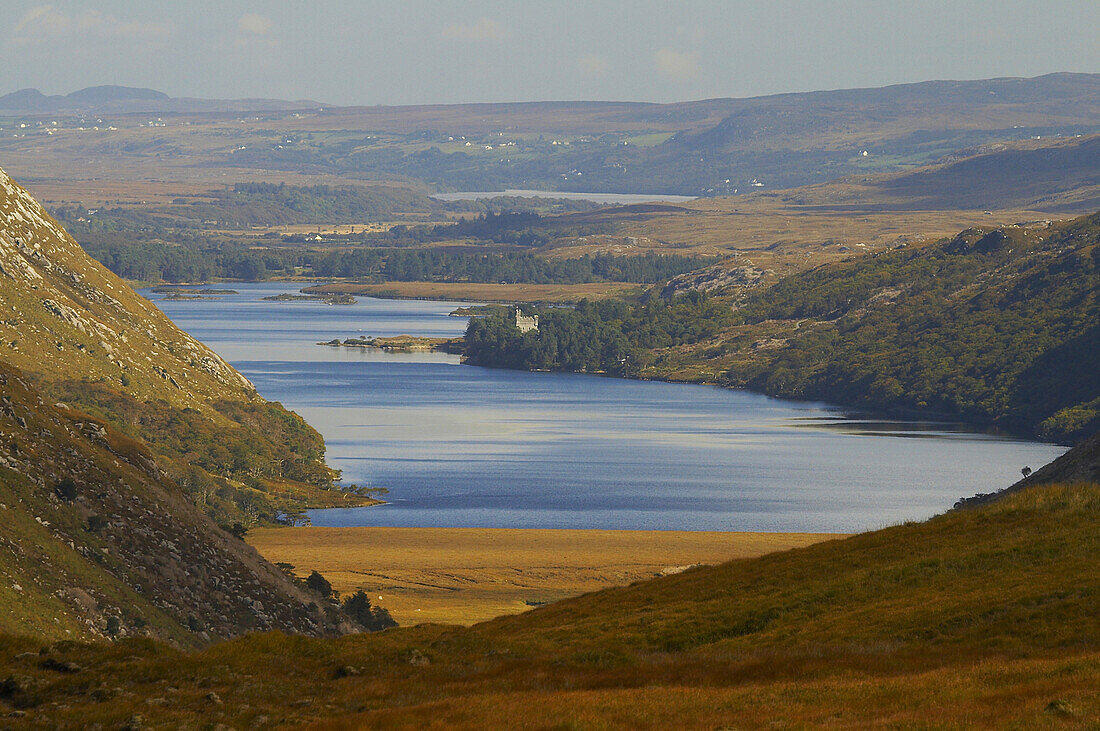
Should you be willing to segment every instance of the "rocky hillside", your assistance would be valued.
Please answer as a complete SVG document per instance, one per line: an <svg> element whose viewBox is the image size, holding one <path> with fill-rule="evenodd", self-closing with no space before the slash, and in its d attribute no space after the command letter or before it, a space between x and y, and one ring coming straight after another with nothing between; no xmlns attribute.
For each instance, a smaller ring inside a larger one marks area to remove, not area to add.
<svg viewBox="0 0 1100 731"><path fill-rule="evenodd" d="M315 604L242 541L217 528L160 470L146 447L118 433L99 420L43 398L18 371L0 365L0 567L0 632L70 639L100 636L150 635L189 644L264 628L314 634L336 629Z"/></svg>
<svg viewBox="0 0 1100 731"><path fill-rule="evenodd" d="M174 326L155 306L135 293L124 282L89 257L26 191L0 172L0 359L27 374L49 396L90 412L150 446L167 472L187 488L212 516L224 523L272 520L278 515L308 507L344 504L351 498L332 487L335 474L324 465L324 440L299 417L259 398L250 382L209 349Z"/></svg>
<svg viewBox="0 0 1100 731"><path fill-rule="evenodd" d="M176 406L206 409L212 398L251 398L254 387L210 350L174 327L154 306L92 260L27 192L0 170L0 285L6 312L0 324L4 360L50 380L73 378L117 384L137 399L160 398Z"/></svg>
<svg viewBox="0 0 1100 731"><path fill-rule="evenodd" d="M64 637L149 634L185 643L235 635L253 629L275 629L316 634L335 629L333 622L278 571L215 523L269 519L278 511L339 494L323 461L323 441L299 417L261 399L247 380L208 349L178 329L152 305L88 257L26 192L0 171L0 450L0 629L12 633Z"/></svg>

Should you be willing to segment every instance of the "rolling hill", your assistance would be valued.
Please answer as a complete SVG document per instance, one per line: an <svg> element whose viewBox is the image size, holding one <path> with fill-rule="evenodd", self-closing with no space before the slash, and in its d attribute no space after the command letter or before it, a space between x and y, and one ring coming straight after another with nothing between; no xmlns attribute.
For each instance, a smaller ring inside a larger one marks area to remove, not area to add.
<svg viewBox="0 0 1100 731"><path fill-rule="evenodd" d="M1100 136L1092 135L1065 139L990 144L973 151L961 151L936 164L898 173L846 178L819 185L761 195L800 206L806 210L815 205L831 210L855 213L888 210L1024 209L1054 213L1082 213L1100 208Z"/></svg>
<svg viewBox="0 0 1100 731"><path fill-rule="evenodd" d="M1100 348L1097 325L1100 314L1100 213L1058 223L1043 220L1000 227L973 227L947 239L914 247L904 242L862 255L854 254L780 278L755 268L725 265L675 278L670 287L632 301L586 302L572 309L542 308L538 331L521 333L504 317L492 316L472 321L465 337L465 357L472 363L499 367L607 373L621 376L703 382L752 389L785 398L823 400L847 406L928 418L949 418L998 427L1021 434L1072 443L1100 429L1100 376L1095 366Z"/></svg>
<svg viewBox="0 0 1100 731"><path fill-rule="evenodd" d="M769 725L950 726L975 727L1087 725L1100 719L1100 624L1095 609L1100 493L1096 484L1034 486L978 508L766 556L691 569L680 574L595 593L466 628L427 625L329 641L262 633L186 654L153 644L51 645L13 639L0 642L0 655L13 670L2 700L28 721L58 725L141 723L183 725L200 721L262 728L311 723L319 728L528 727L753 727ZM65 662L82 668L73 674L56 671Z"/></svg>
<svg viewBox="0 0 1100 731"><path fill-rule="evenodd" d="M112 85L103 85L84 88L64 95L47 95L34 88L23 89L0 96L0 115L146 113L197 113L251 111L266 111L317 108L320 104L310 101L293 102L273 99L216 100L185 98L174 98L158 90Z"/></svg>
<svg viewBox="0 0 1100 731"><path fill-rule="evenodd" d="M222 174L232 172L235 181L279 179L289 183L413 179L433 188L468 190L537 189L566 191L711 195L790 188L850 175L901 171L986 144L1100 132L1100 75L1066 73L1030 78L924 82L871 89L851 89L739 99L716 99L665 104L618 102L556 102L388 107L304 107L258 100L226 103L154 98L142 90L126 92L139 98L111 101L98 124L58 116L60 112L8 112L21 125L12 136L0 136L0 155L19 177L56 187L79 170L78 178L101 178L95 186L103 191L121 189L147 200L151 190L186 184L192 188L226 183ZM56 104L48 97L26 91L9 96L10 104ZM66 196L90 195L86 185L66 189ZM92 90L90 98L112 98L125 93Z"/></svg>

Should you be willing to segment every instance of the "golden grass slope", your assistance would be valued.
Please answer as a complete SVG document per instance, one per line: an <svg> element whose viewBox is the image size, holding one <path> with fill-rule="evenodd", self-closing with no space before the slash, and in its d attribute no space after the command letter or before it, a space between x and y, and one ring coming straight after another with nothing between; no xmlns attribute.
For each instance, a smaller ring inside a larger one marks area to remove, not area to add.
<svg viewBox="0 0 1100 731"><path fill-rule="evenodd" d="M363 589L404 627L425 622L468 625L579 594L672 573L699 564L711 564L802 546L836 537L830 534L735 533L726 532L440 528L310 528L250 530L247 541L272 563L291 563L301 579L317 569L344 595Z"/></svg>
<svg viewBox="0 0 1100 731"><path fill-rule="evenodd" d="M136 399L161 398L175 406L213 413L208 404L217 398L250 399L255 394L252 385L211 350L175 327L159 310L86 254L33 197L0 170L0 293L5 311L0 319L0 358L23 370L53 380L76 378L105 381L122 387Z"/></svg>
<svg viewBox="0 0 1100 731"><path fill-rule="evenodd" d="M512 725L540 728L854 726L1043 727L1100 723L1100 617L1095 610L1100 583L1095 561L1100 547L1100 488L1094 485L1063 485L1029 489L990 506L753 559L745 559L587 595L465 629L426 625L330 641L271 634L250 636L188 655L158 645L54 646L41 655L16 657L40 646L12 639L0 646L0 657L24 682L3 701L27 713L26 721L61 726L125 723L137 712L150 724L218 723L261 728L315 722L322 728L478 728ZM88 668L67 675L42 667L43 657Z"/></svg>

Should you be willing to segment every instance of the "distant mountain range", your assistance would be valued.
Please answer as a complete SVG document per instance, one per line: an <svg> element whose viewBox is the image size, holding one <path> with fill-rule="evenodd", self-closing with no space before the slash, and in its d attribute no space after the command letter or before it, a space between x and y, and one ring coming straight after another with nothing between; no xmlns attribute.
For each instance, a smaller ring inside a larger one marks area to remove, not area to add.
<svg viewBox="0 0 1100 731"><path fill-rule="evenodd" d="M310 100L291 101L272 99L215 100L192 98L174 98L158 90L112 85L103 85L85 88L65 95L46 95L34 88L26 88L0 97L0 113L13 114L74 113L140 113L172 113L266 111L279 111L316 108L324 105Z"/></svg>
<svg viewBox="0 0 1100 731"><path fill-rule="evenodd" d="M739 99L714 99L664 104L617 102L551 102L401 106L321 106L317 102L262 99L221 100L173 98L155 90L112 86L94 87L63 96L47 96L31 88L0 97L0 116L38 116L38 122L0 136L0 153L11 170L24 177L53 177L51 168L68 172L76 160L114 166L120 155L143 169L140 178L162 177L166 166L183 165L190 171L230 166L257 176L295 171L351 178L417 180L434 189L481 190L520 189L713 196L785 189L844 178L905 171L975 152L991 144L1043 143L1100 133L1100 74L1058 73L1039 77L925 82L875 88L836 90ZM56 136L53 145L42 141L55 133L49 115L112 114L111 125L145 124L139 115L201 114L188 122L185 145L170 124L158 134L132 137L122 149L98 135ZM950 198L954 205L988 205L964 184L949 191L937 187L944 176L933 174L917 181L929 188L923 198ZM1044 155L1020 154L1014 180L1027 180L1030 164ZM263 123L236 125L236 116L250 112L270 116ZM967 180L982 179L985 164L1002 165L1002 161L976 161ZM236 143L228 147L221 123L233 116ZM1092 178L1090 158L1080 158L1075 177ZM273 128L285 137L272 140Z"/></svg>

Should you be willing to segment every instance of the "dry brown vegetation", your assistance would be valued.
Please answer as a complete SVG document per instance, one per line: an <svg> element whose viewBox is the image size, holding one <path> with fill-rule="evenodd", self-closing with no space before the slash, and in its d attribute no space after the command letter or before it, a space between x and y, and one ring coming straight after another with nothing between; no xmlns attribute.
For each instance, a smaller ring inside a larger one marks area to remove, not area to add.
<svg viewBox="0 0 1100 731"><path fill-rule="evenodd" d="M272 563L290 563L301 578L317 569L344 595L363 588L403 626L421 623L471 624L587 592L629 583L698 564L710 564L803 546L837 536L824 534L728 533L718 532L429 528L315 528L257 529L249 532L247 541Z"/></svg>
<svg viewBox="0 0 1100 731"><path fill-rule="evenodd" d="M372 297L492 302L533 302L560 303L622 295L640 289L638 285L612 282L575 284L508 284L429 282L390 282L375 284L346 282L306 288L302 291L314 293L345 293Z"/></svg>
<svg viewBox="0 0 1100 731"><path fill-rule="evenodd" d="M106 646L0 640L0 657L14 677L0 702L26 715L26 722L56 726L118 725L135 721L172 726L212 723L261 728L314 722L325 728L526 726L531 728L841 726L1057 727L1100 722L1100 617L1097 613L1100 490L1094 485L1032 487L992 505L753 559L744 559L586 595L467 628L427 625L329 641L276 634L253 635L188 654L160 644L129 640Z"/></svg>

